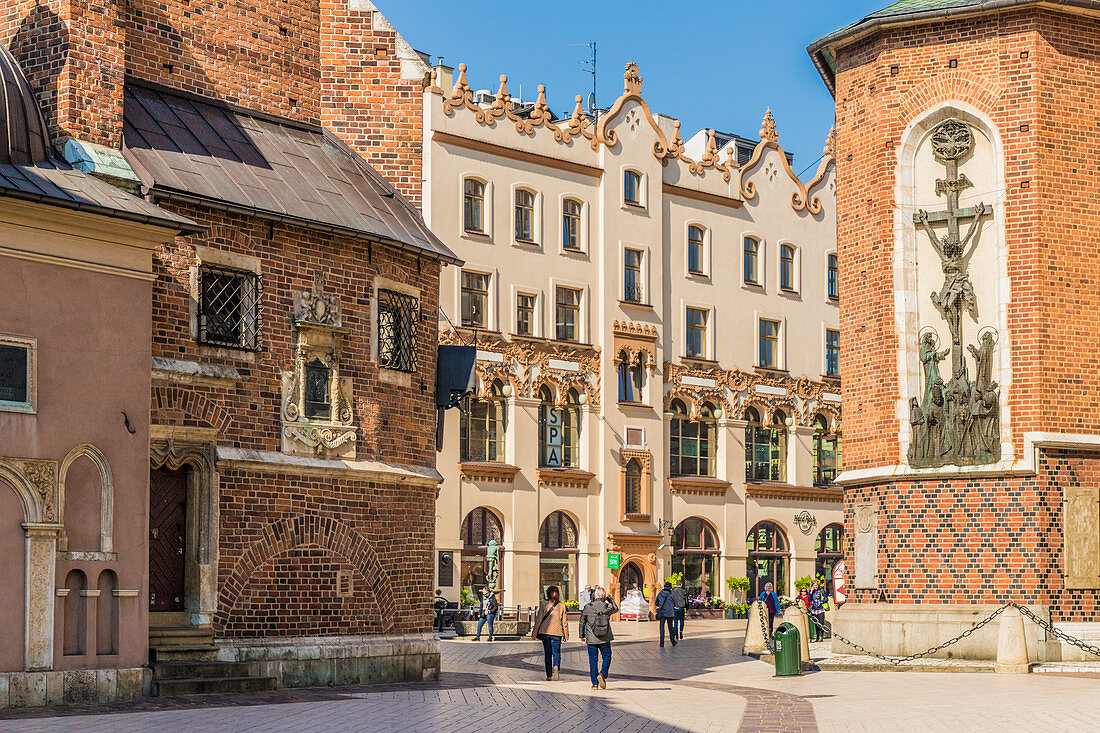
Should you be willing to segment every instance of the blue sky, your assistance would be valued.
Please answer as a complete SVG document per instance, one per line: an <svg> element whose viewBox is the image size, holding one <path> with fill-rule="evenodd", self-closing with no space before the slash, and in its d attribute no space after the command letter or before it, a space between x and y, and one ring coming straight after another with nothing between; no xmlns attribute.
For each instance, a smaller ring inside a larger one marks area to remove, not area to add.
<svg viewBox="0 0 1100 733"><path fill-rule="evenodd" d="M538 83L547 85L548 101L556 114L569 114L576 94L588 95L592 78L579 63L590 52L572 43L598 42L598 100L604 107L621 94L623 66L630 61L638 63L644 80L643 93L653 110L681 119L685 137L702 127L711 127L755 138L766 107L773 108L783 147L794 154L797 173L817 160L834 117L833 102L804 49L813 40L890 4L890 0L732 2L685 0L670 3L639 0L629 3L620 0L577 3L520 2L500 0L373 0L381 11L413 46L452 66L467 62L471 87L497 89L500 74L507 74L513 97L521 89L524 100L535 98Z"/></svg>

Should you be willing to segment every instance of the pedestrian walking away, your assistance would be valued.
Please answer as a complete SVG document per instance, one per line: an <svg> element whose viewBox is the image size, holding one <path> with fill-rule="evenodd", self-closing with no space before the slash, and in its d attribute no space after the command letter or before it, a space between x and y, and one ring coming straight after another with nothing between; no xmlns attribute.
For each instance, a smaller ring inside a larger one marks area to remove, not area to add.
<svg viewBox="0 0 1100 733"><path fill-rule="evenodd" d="M810 601L808 608L814 628L810 631L814 636L814 641L822 641L824 633L824 622L825 606L827 602L827 596L824 590L820 586L818 582L814 581L810 587L809 594Z"/></svg>
<svg viewBox="0 0 1100 733"><path fill-rule="evenodd" d="M665 647L665 630L667 626L670 639L673 646L677 646L677 639L674 625L675 615L675 608L671 582L666 581L663 588L657 596L655 601L659 626L660 647Z"/></svg>
<svg viewBox="0 0 1100 733"><path fill-rule="evenodd" d="M583 608L579 624L579 636L587 643L592 689L605 689L612 656L611 644L613 637L610 620L612 615L618 612L617 607L602 587L597 586L592 593L594 599ZM598 670L597 665L598 659L602 662Z"/></svg>
<svg viewBox="0 0 1100 733"><path fill-rule="evenodd" d="M543 642L546 675L548 681L559 679L561 660L561 644L569 639L566 621L566 609L560 598L560 589L556 586L549 586L546 591L546 599L542 602L532 625L532 636Z"/></svg>
<svg viewBox="0 0 1100 733"><path fill-rule="evenodd" d="M674 605L674 621L673 626L675 639L682 640L686 613L686 603L687 593L683 586L683 582L681 579L672 590Z"/></svg>
<svg viewBox="0 0 1100 733"><path fill-rule="evenodd" d="M579 594L578 601L579 608L582 609L594 598L592 593L593 589L591 585L586 585L584 590Z"/></svg>
<svg viewBox="0 0 1100 733"><path fill-rule="evenodd" d="M482 599L479 611L480 615L474 640L480 641L483 626L488 623L488 641L492 642L494 639L494 622L499 609L499 605L496 600L495 595L487 588L483 588L481 592L482 594Z"/></svg>
<svg viewBox="0 0 1100 733"><path fill-rule="evenodd" d="M764 591L759 598L764 602L768 614L769 634L774 633L774 619L779 610L780 602L771 582L766 582Z"/></svg>

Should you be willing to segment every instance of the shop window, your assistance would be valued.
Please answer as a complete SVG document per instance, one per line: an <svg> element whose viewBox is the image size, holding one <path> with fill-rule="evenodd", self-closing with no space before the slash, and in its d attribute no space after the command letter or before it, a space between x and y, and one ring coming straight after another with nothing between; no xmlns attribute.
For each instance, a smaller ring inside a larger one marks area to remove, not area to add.
<svg viewBox="0 0 1100 733"><path fill-rule="evenodd" d="M544 520L540 528L539 536L541 545L540 560L540 597L544 598L546 589L553 585L559 587L562 601L577 599L577 526L568 515L560 511L554 511Z"/></svg>
<svg viewBox="0 0 1100 733"><path fill-rule="evenodd" d="M506 427L505 422L506 402L500 382L492 382L488 397L484 398L469 396L464 401L460 424L460 458L464 461L489 461L496 462L505 460L505 445Z"/></svg>
<svg viewBox="0 0 1100 733"><path fill-rule="evenodd" d="M769 582L773 583L775 592L779 595L788 595L790 590L788 586L789 545L784 534L774 523L765 521L754 526L747 536L746 547L748 554L747 570L750 583L749 590L751 596L756 599L765 589L765 585Z"/></svg>
<svg viewBox="0 0 1100 733"><path fill-rule="evenodd" d="M815 485L831 485L841 469L841 449L840 436L829 430L828 423L824 416L818 415L814 422L813 445L813 469Z"/></svg>
<svg viewBox="0 0 1100 733"><path fill-rule="evenodd" d="M843 559L843 546L844 530L841 524L830 524L821 530L816 540L815 547L816 558L815 577L824 576L827 594L832 597L834 590L832 573L836 563Z"/></svg>
<svg viewBox="0 0 1100 733"><path fill-rule="evenodd" d="M672 414L670 425L670 476L715 476L716 468L717 422L714 416L714 409L708 402L700 408L698 419L693 420L689 419L685 406L680 400L674 400L671 406Z"/></svg>
<svg viewBox="0 0 1100 733"><path fill-rule="evenodd" d="M689 518L679 523L674 530L672 545L672 565L674 573L682 573L684 585L690 597L702 596L708 598L718 593L717 561L720 550L715 529L707 521L697 518Z"/></svg>

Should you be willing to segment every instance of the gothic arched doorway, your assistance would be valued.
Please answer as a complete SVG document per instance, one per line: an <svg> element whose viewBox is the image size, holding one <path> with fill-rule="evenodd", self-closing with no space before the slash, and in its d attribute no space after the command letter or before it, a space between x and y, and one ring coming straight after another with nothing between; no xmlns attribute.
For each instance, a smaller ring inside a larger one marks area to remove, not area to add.
<svg viewBox="0 0 1100 733"><path fill-rule="evenodd" d="M628 562L621 570L619 574L619 599L620 603L626 596L627 592L636 586L644 595L645 589L645 585L643 573L636 563L632 562Z"/></svg>

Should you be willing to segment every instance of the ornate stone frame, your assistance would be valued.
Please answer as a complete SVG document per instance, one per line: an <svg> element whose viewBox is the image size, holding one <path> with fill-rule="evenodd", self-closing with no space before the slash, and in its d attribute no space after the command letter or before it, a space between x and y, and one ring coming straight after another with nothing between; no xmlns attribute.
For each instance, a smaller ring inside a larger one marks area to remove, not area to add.
<svg viewBox="0 0 1100 733"><path fill-rule="evenodd" d="M211 431L199 431L192 437L173 435L171 430L157 430L158 426L151 426L150 459L151 469L165 468L169 470L189 469L186 501L187 511L185 534L185 609L191 612L193 623L209 623L217 609L217 581L219 548L219 481L215 466L215 434Z"/></svg>
<svg viewBox="0 0 1100 733"><path fill-rule="evenodd" d="M94 444L84 443L72 448L61 463L58 499L58 523L64 527L67 473L74 461L81 457L87 457L99 471L101 489L100 500L100 517L99 546L98 551L85 551L69 552L68 547L68 538L64 528L60 531L59 548L63 557L72 560L109 561L117 560L117 554L113 549L113 529L114 487L111 467L105 455Z"/></svg>
<svg viewBox="0 0 1100 733"><path fill-rule="evenodd" d="M620 521L624 523L631 522L650 523L652 514L652 466L653 462L651 451L642 449L622 448L619 451L619 497ZM631 514L626 513L626 466L631 459L637 459L641 465L641 493L640 512Z"/></svg>
<svg viewBox="0 0 1100 733"><path fill-rule="evenodd" d="M656 555L658 547L665 539L663 535L653 534L611 533L607 535L608 551L621 553L620 570L611 570L612 578L608 594L617 599L619 590L619 571L632 561L642 569L644 584L650 588L649 599L651 612L655 610L654 603L657 585Z"/></svg>

